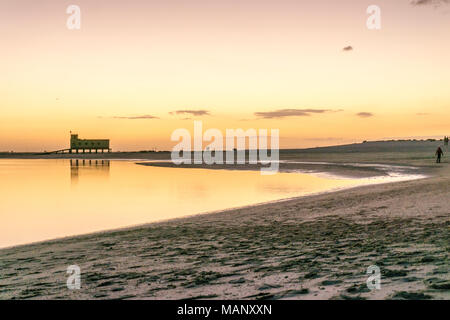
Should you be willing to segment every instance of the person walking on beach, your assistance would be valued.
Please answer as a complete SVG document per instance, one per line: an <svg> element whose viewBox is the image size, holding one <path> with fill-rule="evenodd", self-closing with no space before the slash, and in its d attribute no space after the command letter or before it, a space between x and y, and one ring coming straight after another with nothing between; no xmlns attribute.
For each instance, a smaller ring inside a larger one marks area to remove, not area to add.
<svg viewBox="0 0 450 320"><path fill-rule="evenodd" d="M441 161L441 157L443 156L443 152L441 148L439 146L436 151L436 154L435 154L437 157L436 163L440 163Z"/></svg>

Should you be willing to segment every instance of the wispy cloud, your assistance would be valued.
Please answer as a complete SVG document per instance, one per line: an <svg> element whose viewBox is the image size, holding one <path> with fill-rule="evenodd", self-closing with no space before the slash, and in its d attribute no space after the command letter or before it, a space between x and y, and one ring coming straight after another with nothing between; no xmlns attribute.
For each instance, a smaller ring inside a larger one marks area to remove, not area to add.
<svg viewBox="0 0 450 320"><path fill-rule="evenodd" d="M416 113L416 115L421 116L426 116L431 114L428 113Z"/></svg>
<svg viewBox="0 0 450 320"><path fill-rule="evenodd" d="M411 3L414 6L422 6L433 5L438 6L444 4L449 4L450 2L449 0L412 0Z"/></svg>
<svg viewBox="0 0 450 320"><path fill-rule="evenodd" d="M342 49L344 51L352 51L353 49L353 47L351 46L347 46Z"/></svg>
<svg viewBox="0 0 450 320"><path fill-rule="evenodd" d="M373 117L374 115L373 113L367 112L360 112L356 114L358 116L364 118Z"/></svg>
<svg viewBox="0 0 450 320"><path fill-rule="evenodd" d="M269 119L277 118L292 117L296 117L309 116L312 114L320 114L322 113L333 112L333 110L325 109L281 109L279 110L272 111L266 112L255 112L254 115L260 118ZM340 111L342 110L337 110Z"/></svg>
<svg viewBox="0 0 450 320"><path fill-rule="evenodd" d="M169 112L169 114L174 115L182 115L186 114L194 116L199 116L210 115L210 112L206 110L179 110L175 111Z"/></svg>
<svg viewBox="0 0 450 320"><path fill-rule="evenodd" d="M114 116L111 118L118 119L124 119L133 120L150 119L160 119L160 118L155 116L149 115L139 115L137 116Z"/></svg>

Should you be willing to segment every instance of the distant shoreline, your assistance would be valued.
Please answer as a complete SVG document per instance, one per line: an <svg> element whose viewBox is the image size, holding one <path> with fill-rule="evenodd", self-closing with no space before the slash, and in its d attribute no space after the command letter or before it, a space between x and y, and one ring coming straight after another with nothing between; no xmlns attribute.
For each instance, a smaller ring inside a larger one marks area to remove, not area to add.
<svg viewBox="0 0 450 320"><path fill-rule="evenodd" d="M394 148L396 152L410 152L418 148L423 149L435 148L443 143L443 139L427 139L425 140L394 140L368 141L360 143L355 143L339 145L317 147L305 148L288 148L280 149L280 153L284 154L311 153L358 152L392 152ZM19 157L70 158L89 158L95 156L105 158L120 156L128 157L131 155L142 155L144 160L152 156L156 158L160 158L164 156L170 158L171 151L165 150L160 151L140 150L136 151L116 151L101 153L81 153L50 154L46 151L28 152L0 152L0 158Z"/></svg>
<svg viewBox="0 0 450 320"><path fill-rule="evenodd" d="M353 178L386 176L387 170L376 165L404 166L403 174L414 174L416 170L410 170L406 167L413 166L420 169L421 173L429 175L435 168L433 160L437 141L387 141L383 142L374 142L307 149L280 149L280 172L298 171L305 172L328 172L335 175ZM262 166L238 165L229 166L225 165L215 165L211 166L201 165L187 165L177 166L167 161L171 159L171 152L129 152L53 154L16 153L0 154L0 159L75 159L98 160L125 160L134 161L141 165L154 166L214 169L252 170L259 170ZM447 153L444 149L443 163L447 161ZM146 161L153 161L153 163L146 163Z"/></svg>

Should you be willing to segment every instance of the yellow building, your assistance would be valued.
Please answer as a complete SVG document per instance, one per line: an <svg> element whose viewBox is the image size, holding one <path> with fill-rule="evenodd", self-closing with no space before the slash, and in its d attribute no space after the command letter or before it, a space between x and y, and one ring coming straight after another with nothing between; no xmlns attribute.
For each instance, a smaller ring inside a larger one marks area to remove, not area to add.
<svg viewBox="0 0 450 320"><path fill-rule="evenodd" d="M70 147L70 153L71 153L75 150L76 154L77 153L81 150L82 150L84 154L87 149L91 153L93 149L97 153L100 149L102 153L106 150L108 152L110 152L110 143L109 139L80 139L78 138L78 134L71 134Z"/></svg>

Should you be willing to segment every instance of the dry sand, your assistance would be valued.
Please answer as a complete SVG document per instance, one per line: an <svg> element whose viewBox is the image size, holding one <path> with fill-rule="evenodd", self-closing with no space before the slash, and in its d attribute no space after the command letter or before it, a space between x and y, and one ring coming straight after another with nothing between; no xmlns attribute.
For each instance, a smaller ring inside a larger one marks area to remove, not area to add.
<svg viewBox="0 0 450 320"><path fill-rule="evenodd" d="M175 299L198 298L233 299L450 299L450 273L449 260L450 238L450 167L448 163L433 166L428 156L410 154L404 157L401 163L419 165L431 176L424 179L356 188L342 191L186 218L128 229L82 236L0 250L0 298L5 299L134 299ZM82 273L82 286L80 290L68 290L66 286L66 268L74 264L79 265ZM366 285L366 270L371 264L381 267L381 290L369 291ZM331 155L326 158L348 160L346 156ZM377 156L371 153L361 160L367 162Z"/></svg>

